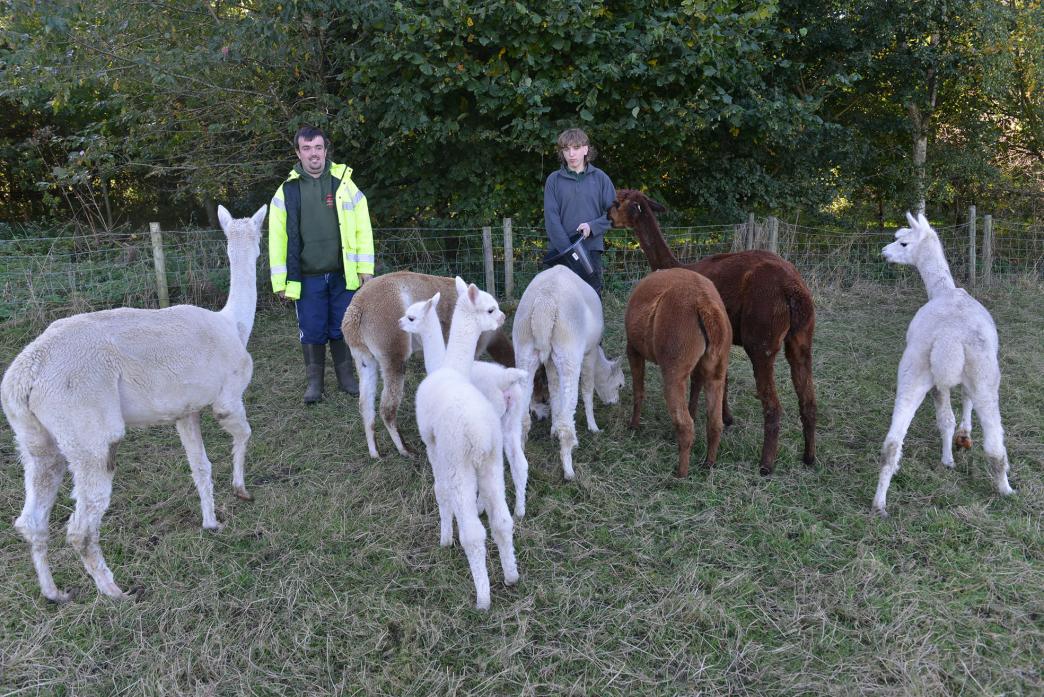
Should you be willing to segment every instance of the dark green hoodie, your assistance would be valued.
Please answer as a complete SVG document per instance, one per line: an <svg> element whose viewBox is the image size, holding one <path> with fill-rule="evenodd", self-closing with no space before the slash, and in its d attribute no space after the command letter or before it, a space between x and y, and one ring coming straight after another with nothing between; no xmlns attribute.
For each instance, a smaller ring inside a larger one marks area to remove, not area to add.
<svg viewBox="0 0 1044 697"><path fill-rule="evenodd" d="M301 201L300 224L302 247L300 258L301 273L309 275L340 271L342 267L341 239L334 199L334 192L329 162L323 173L317 178L308 175L299 163L293 168L300 176L298 180L300 187Z"/></svg>

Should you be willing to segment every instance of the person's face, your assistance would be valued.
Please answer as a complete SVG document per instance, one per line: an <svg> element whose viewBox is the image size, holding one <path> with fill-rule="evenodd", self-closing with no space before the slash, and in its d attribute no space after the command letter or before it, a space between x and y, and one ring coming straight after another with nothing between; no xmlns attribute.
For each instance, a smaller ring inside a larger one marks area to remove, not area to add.
<svg viewBox="0 0 1044 697"><path fill-rule="evenodd" d="M579 172L583 170L585 165L585 159L588 153L589 145L565 145L561 151L567 166L570 170Z"/></svg>
<svg viewBox="0 0 1044 697"><path fill-rule="evenodd" d="M321 175L325 169L326 163L326 150L323 136L317 136L312 139L308 140L299 137L296 152L299 159L305 172L313 177L317 177Z"/></svg>

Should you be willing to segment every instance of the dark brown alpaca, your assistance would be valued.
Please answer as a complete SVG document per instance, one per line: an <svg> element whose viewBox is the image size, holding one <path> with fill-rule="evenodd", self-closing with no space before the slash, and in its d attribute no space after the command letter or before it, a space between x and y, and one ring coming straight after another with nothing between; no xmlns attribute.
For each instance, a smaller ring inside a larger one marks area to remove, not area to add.
<svg viewBox="0 0 1044 697"><path fill-rule="evenodd" d="M696 271L712 281L721 296L732 325L733 343L743 347L752 362L757 391L764 412L764 438L759 470L764 476L772 473L778 449L781 409L775 386L774 364L781 346L790 365L792 379L798 398L804 438L803 463L812 464L815 459L816 401L812 370L812 345L815 323L815 312L811 293L794 266L771 252L756 250L712 255L693 264L681 264L668 247L655 215L667 209L636 190L620 189L609 216L615 227L628 227L634 230L652 269L680 267ZM726 425L732 424L726 393L723 403L723 418Z"/></svg>
<svg viewBox="0 0 1044 697"><path fill-rule="evenodd" d="M687 477L694 432L694 419L701 386L706 392L706 410L707 466L714 465L723 428L722 409L732 331L721 297L711 282L703 276L685 269L678 268L652 272L640 281L630 296L625 316L627 355L632 375L633 397L632 428L638 428L644 394L645 360L655 362L661 367L664 395L678 440L678 463L675 473L677 477ZM691 388L687 404L685 393L687 384Z"/></svg>

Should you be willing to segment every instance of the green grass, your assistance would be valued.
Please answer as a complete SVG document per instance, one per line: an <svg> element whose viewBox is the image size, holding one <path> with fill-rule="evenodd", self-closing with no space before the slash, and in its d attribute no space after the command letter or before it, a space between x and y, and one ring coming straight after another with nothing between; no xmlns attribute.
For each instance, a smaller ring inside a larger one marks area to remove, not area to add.
<svg viewBox="0 0 1044 697"><path fill-rule="evenodd" d="M23 503L22 473L6 423L0 436L0 570L0 694L82 695L139 694L237 695L340 694L428 695L791 694L1040 694L1044 687L1044 492L1042 486L1044 427L1044 287L1014 283L981 294L1001 334L1002 408L1016 496L1002 500L992 492L977 422L975 450L958 455L956 472L942 469L931 403L922 405L907 437L903 464L890 489L888 520L869 514L906 325L925 297L921 287L817 287L818 316L814 358L819 407L819 465L803 467L797 405L781 358L777 378L785 413L776 475L757 476L762 420L747 358L733 349L730 393L737 422L724 436L715 471L701 469L704 443L701 418L690 478L673 480L677 449L662 399L658 370L652 368L641 430L629 431L630 389L617 406L597 406L601 434L587 434L579 412L578 481L564 484L546 421L535 424L527 449L531 467L527 517L514 530L521 583L506 589L490 542L492 611L475 612L472 581L462 550L438 548L438 523L428 464L399 457L379 425L380 461L369 459L354 399L328 389L326 401L310 409L302 405L303 375L292 309L267 310L258 319L251 342L256 374L245 398L253 430L246 479L255 501L241 502L230 493L230 442L208 414L203 432L215 467L218 516L227 526L217 534L201 531L197 496L174 428L135 431L120 445L113 501L102 527L102 545L119 584L146 589L138 602L115 603L99 595L63 536L71 505L67 481L52 517L51 561L58 586L80 588L80 597L60 607L42 600L24 541L9 524ZM623 352L623 296L606 299L606 347L613 357ZM36 331L10 323L0 331L0 359L8 362ZM400 417L404 438L418 446L411 401L422 367L415 359Z"/></svg>

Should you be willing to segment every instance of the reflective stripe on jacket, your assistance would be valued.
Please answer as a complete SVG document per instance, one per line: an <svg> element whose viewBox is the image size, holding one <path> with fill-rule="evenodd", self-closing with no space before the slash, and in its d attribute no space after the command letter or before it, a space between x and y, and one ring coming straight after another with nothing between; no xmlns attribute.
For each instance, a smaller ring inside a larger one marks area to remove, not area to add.
<svg viewBox="0 0 1044 697"><path fill-rule="evenodd" d="M302 248L300 230L300 186L296 180L301 177L296 171L292 171L276 192L269 208L269 256L271 280L273 292L284 291L287 298L299 299L301 291L300 253ZM337 209L346 288L354 291L360 287L359 274L374 274L375 257L372 231L366 198L350 178L353 169L345 165L330 162L331 176L336 180L335 205Z"/></svg>

